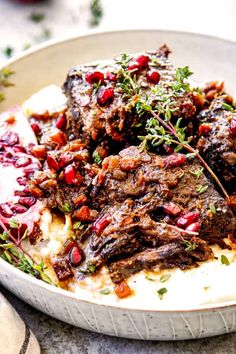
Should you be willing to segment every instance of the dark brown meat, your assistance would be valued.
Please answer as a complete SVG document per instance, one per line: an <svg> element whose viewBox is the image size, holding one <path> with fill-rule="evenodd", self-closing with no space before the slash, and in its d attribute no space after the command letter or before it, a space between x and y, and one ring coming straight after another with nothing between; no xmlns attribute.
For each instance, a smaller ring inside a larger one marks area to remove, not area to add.
<svg viewBox="0 0 236 354"><path fill-rule="evenodd" d="M132 199L135 204L135 210L141 210L143 214L148 213L154 219L160 221L165 220L172 224L176 224L181 215L185 215L189 212L194 212L200 215L192 223L198 222L202 225L199 230L201 237L206 237L209 239L223 239L233 232L234 225L231 211L223 199L214 188L213 184L206 177L201 166L196 160L185 160L184 156L180 154L174 154L167 157L162 157L146 152L140 153L136 147L131 147L121 151L119 155L109 157L103 162L107 167L104 183L100 193L105 201L105 203L121 203L128 199ZM124 174L121 179L119 175Z"/></svg>
<svg viewBox="0 0 236 354"><path fill-rule="evenodd" d="M175 243L182 245L190 240L194 235L198 235L197 241L202 253L197 252L195 260L206 260L212 255L207 244L217 244L224 248L229 246L223 240L234 233L234 222L232 212L204 174L201 166L194 160L189 162L182 153L162 157L146 152L141 153L134 146L121 151L119 155L111 156L104 161L102 170L103 176L103 182L98 193L98 202L100 194L103 201L100 206L102 210L93 227L87 261L91 263L97 268L106 263L112 264L116 260L124 259L135 254L149 248L158 248L164 245ZM189 256L181 253L181 257L177 256L164 264L166 266L182 266L193 263ZM199 238L204 238L203 244ZM142 269L142 261L139 265Z"/></svg>
<svg viewBox="0 0 236 354"><path fill-rule="evenodd" d="M108 267L111 274L111 278L114 283L119 283L127 278L131 275L143 269L150 269L157 265L161 268L171 268L174 266L178 266L184 269L190 267L188 266L197 265L195 261L201 261L208 260L213 258L213 253L210 247L203 241L193 236L190 241L193 246L194 244L194 250L188 250L184 241L180 242L175 242L161 246L156 249L147 249L130 257L126 259L119 260L110 264Z"/></svg>
<svg viewBox="0 0 236 354"><path fill-rule="evenodd" d="M109 151L114 151L115 146L119 148L131 143L134 144L138 141L137 136L143 131L148 114L138 115L137 112L136 102L137 98L127 82L126 73L131 71L131 65L137 65L135 61L140 54L132 56L128 56L125 60L127 64L121 64L120 58L110 62L106 62L95 65L78 66L70 70L66 81L64 85L64 90L69 100L69 112L67 116L68 127L67 131L69 139L73 139L81 135L89 147L91 144L94 146L101 144L107 147ZM168 94L175 79L175 71L173 66L168 59L169 50L165 45L158 50L144 54L148 57L149 63L140 67L136 70L134 67L134 72L131 76L136 85L140 87L139 94L149 97L151 106L156 102L152 89L157 87L164 94ZM170 105L173 110L173 116L178 117L189 118L193 116L196 110L191 93L185 92L177 97L170 97L171 102ZM104 104L98 100L104 89L109 89L113 97ZM87 76L94 72L99 72L101 77L100 83L91 83ZM160 81L153 82L147 79L149 72L157 71L160 76ZM112 72L113 78L109 78Z"/></svg>
<svg viewBox="0 0 236 354"><path fill-rule="evenodd" d="M236 127L236 111L230 111L230 106L224 98L224 97L214 99L209 109L203 111L198 115L201 122L198 133L197 148L208 163L215 172L231 191L235 190L236 180L236 137L235 133L236 128L231 128L234 121L234 126Z"/></svg>

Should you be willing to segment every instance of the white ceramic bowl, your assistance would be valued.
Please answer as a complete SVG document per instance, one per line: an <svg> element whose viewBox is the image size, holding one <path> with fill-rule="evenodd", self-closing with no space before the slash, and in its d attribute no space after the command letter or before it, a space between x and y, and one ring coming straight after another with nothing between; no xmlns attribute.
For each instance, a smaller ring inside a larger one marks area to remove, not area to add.
<svg viewBox="0 0 236 354"><path fill-rule="evenodd" d="M154 49L166 42L173 50L173 62L177 65L190 65L191 69L197 73L197 79L203 82L212 79L223 79L228 90L234 95L236 87L236 43L206 36L179 32L154 30L131 30L114 32L96 33L72 38L43 45L20 56L6 63L15 71L14 79L15 87L7 90L7 99L2 103L1 110L17 103L20 104L33 93L43 87L50 84L60 84L64 81L67 71L71 66L96 60L110 58L124 51L133 52L149 49ZM26 302L43 312L63 321L89 330L122 337L150 340L167 340L190 339L216 335L236 330L236 294L234 303L223 303L216 307L194 309L186 311L163 311L157 310L149 311L130 309L125 309L115 306L106 306L79 300L74 294L47 284L27 275L0 259L0 282L7 288Z"/></svg>

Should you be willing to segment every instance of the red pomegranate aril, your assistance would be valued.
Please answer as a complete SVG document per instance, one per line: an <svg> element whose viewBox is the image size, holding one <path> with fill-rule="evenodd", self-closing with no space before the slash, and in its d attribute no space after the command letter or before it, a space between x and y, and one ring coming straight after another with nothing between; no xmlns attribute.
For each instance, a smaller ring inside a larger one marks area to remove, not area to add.
<svg viewBox="0 0 236 354"><path fill-rule="evenodd" d="M25 197L26 195L23 190L18 190L14 191L14 196Z"/></svg>
<svg viewBox="0 0 236 354"><path fill-rule="evenodd" d="M146 75L147 80L151 83L156 84L158 84L160 80L160 75L157 71L151 70L153 71L148 71Z"/></svg>
<svg viewBox="0 0 236 354"><path fill-rule="evenodd" d="M66 128L67 121L66 116L64 113L61 113L58 117L56 121L55 125L58 129L62 130Z"/></svg>
<svg viewBox="0 0 236 354"><path fill-rule="evenodd" d="M113 88L100 88L97 95L97 102L102 106L104 106L111 103L114 97L114 92Z"/></svg>
<svg viewBox="0 0 236 354"><path fill-rule="evenodd" d="M41 133L41 129L39 125L40 124L35 123L31 123L31 127L35 134L40 134Z"/></svg>
<svg viewBox="0 0 236 354"><path fill-rule="evenodd" d="M47 155L47 153L46 146L44 145L36 145L32 148L31 152L36 158L41 159L45 159Z"/></svg>
<svg viewBox="0 0 236 354"><path fill-rule="evenodd" d="M230 126L230 130L232 134L232 135L236 136L236 119L232 119Z"/></svg>
<svg viewBox="0 0 236 354"><path fill-rule="evenodd" d="M7 217L12 217L13 215L13 213L10 207L6 202L5 204L1 204L0 207L0 214L3 216L9 218Z"/></svg>
<svg viewBox="0 0 236 354"><path fill-rule="evenodd" d="M53 156L49 155L47 157L47 161L48 167L52 170L58 171L59 169L59 165L55 158Z"/></svg>
<svg viewBox="0 0 236 354"><path fill-rule="evenodd" d="M196 223L193 223L188 226L187 226L185 230L188 231L194 232L198 232L200 228L201 224L198 222L194 222Z"/></svg>
<svg viewBox="0 0 236 354"><path fill-rule="evenodd" d="M59 159L59 167L61 168L65 167L65 166L73 161L73 157L70 152L66 152L62 153Z"/></svg>
<svg viewBox="0 0 236 354"><path fill-rule="evenodd" d="M103 215L103 216L97 219L94 223L92 229L97 235L100 235L109 224L110 224L111 220L111 216L109 215Z"/></svg>
<svg viewBox="0 0 236 354"><path fill-rule="evenodd" d="M128 70L131 71L133 71L135 74L139 69L139 64L137 62L133 62L135 63L131 63L128 67Z"/></svg>
<svg viewBox="0 0 236 354"><path fill-rule="evenodd" d="M0 137L0 142L2 142L6 144L7 145L13 146L14 145L19 143L19 137L17 133L9 131L7 131L2 135Z"/></svg>
<svg viewBox="0 0 236 354"><path fill-rule="evenodd" d="M104 74L98 71L94 71L94 72L87 73L85 79L89 84L92 84L100 82L103 83L104 81Z"/></svg>
<svg viewBox="0 0 236 354"><path fill-rule="evenodd" d="M29 207L30 207L36 203L36 198L34 197L20 197L18 201L18 203L19 203L24 206Z"/></svg>
<svg viewBox="0 0 236 354"><path fill-rule="evenodd" d="M22 186L25 186L27 183L27 179L24 177L18 177L17 180L18 184Z"/></svg>
<svg viewBox="0 0 236 354"><path fill-rule="evenodd" d="M26 178L30 177L33 174L37 171L39 170L39 165L35 163L28 166L29 167L24 168L23 172L24 172Z"/></svg>
<svg viewBox="0 0 236 354"><path fill-rule="evenodd" d="M76 246L78 245L74 246L71 250L69 254L69 261L71 265L71 266L75 267L79 266L79 265L82 261L82 253L78 246Z"/></svg>
<svg viewBox="0 0 236 354"><path fill-rule="evenodd" d="M198 212L189 212L179 217L176 222L176 225L181 228L186 228L186 227L199 219L200 215L200 213Z"/></svg>
<svg viewBox="0 0 236 354"><path fill-rule="evenodd" d="M186 156L182 154L179 153L175 153L170 155L165 158L164 157L164 161L165 167L171 167L169 168L175 167L179 167L185 164L186 160Z"/></svg>
<svg viewBox="0 0 236 354"><path fill-rule="evenodd" d="M178 216L180 214L181 210L177 205L171 202L168 202L170 203L166 203L163 207L163 211L167 214L169 215Z"/></svg>
<svg viewBox="0 0 236 354"><path fill-rule="evenodd" d="M202 135L210 133L211 129L211 125L209 124L201 124L199 127L198 132L201 136Z"/></svg>
<svg viewBox="0 0 236 354"><path fill-rule="evenodd" d="M118 81L117 80L117 75L110 72L107 72L106 75L106 80L114 82Z"/></svg>
<svg viewBox="0 0 236 354"><path fill-rule="evenodd" d="M25 206L18 204L16 204L12 206L11 209L12 210L14 214L22 214L28 211L28 208Z"/></svg>
<svg viewBox="0 0 236 354"><path fill-rule="evenodd" d="M69 165L65 168L64 173L64 178L66 183L70 185L74 183L76 175L75 167L73 165Z"/></svg>
<svg viewBox="0 0 236 354"><path fill-rule="evenodd" d="M30 157L26 156L21 156L23 157L20 157L15 161L14 166L17 168L26 167L31 164L32 161Z"/></svg>
<svg viewBox="0 0 236 354"><path fill-rule="evenodd" d="M73 247L77 245L76 241L72 240L67 240L63 246L63 248L62 255L66 255L70 252Z"/></svg>
<svg viewBox="0 0 236 354"><path fill-rule="evenodd" d="M149 59L149 57L145 55L143 55L139 56L136 60L136 61L139 65L139 68L142 70L148 67Z"/></svg>

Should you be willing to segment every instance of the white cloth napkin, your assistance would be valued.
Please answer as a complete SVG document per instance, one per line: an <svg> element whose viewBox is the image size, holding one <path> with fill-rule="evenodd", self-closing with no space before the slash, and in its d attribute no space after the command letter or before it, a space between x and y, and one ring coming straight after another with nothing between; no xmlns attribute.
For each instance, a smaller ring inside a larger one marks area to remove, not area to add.
<svg viewBox="0 0 236 354"><path fill-rule="evenodd" d="M29 328L25 324L17 313L0 292L0 353L9 354L40 354L40 348L36 338Z"/></svg>

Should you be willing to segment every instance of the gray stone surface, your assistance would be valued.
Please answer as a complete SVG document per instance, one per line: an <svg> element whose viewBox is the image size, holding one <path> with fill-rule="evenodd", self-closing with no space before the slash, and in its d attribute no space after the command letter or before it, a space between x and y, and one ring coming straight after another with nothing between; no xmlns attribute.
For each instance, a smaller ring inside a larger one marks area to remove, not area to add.
<svg viewBox="0 0 236 354"><path fill-rule="evenodd" d="M127 354L173 354L232 354L236 353L236 334L230 334L213 338L187 341L165 342L156 342L152 341L148 342L106 336L101 334L94 333L65 324L41 313L18 299L0 286L0 290L9 300L27 324L34 332L38 339L42 350L42 354Z"/></svg>

